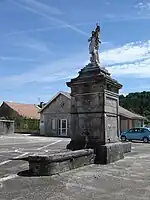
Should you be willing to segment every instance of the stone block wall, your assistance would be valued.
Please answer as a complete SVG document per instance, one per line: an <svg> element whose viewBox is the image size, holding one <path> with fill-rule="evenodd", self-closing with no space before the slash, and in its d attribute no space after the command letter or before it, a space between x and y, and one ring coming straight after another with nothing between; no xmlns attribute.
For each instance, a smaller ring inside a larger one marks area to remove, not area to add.
<svg viewBox="0 0 150 200"><path fill-rule="evenodd" d="M39 156L29 156L28 160L29 164L29 171L33 172L32 173L32 175L39 176L49 175L53 175L67 171L87 165L93 164L94 162L95 157L94 152L92 149L87 149L89 150L84 150L69 152L55 154L51 156L47 157Z"/></svg>
<svg viewBox="0 0 150 200"><path fill-rule="evenodd" d="M91 91L88 93L80 93L81 87L78 87L78 93L76 94L72 93L71 104L71 114L70 118L71 124L70 123L71 128L70 131L72 140L83 140L82 134L85 128L89 132L91 139L89 140L94 140L94 141L98 139L102 142L105 143L104 134L99 134L104 132L104 105L103 107L104 101L104 92L95 92ZM81 88L84 89L86 88Z"/></svg>
<svg viewBox="0 0 150 200"><path fill-rule="evenodd" d="M105 115L105 141L108 142L116 142L118 141L118 137L120 132L119 112L118 107L119 109L119 98L117 93L111 92L107 90L105 90L105 109L104 107Z"/></svg>

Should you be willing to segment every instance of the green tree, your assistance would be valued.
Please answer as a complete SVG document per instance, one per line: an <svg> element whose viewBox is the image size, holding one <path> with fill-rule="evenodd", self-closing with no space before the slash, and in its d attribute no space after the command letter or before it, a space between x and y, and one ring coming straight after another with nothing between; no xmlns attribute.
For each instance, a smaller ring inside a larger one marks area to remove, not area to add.
<svg viewBox="0 0 150 200"><path fill-rule="evenodd" d="M150 91L145 91L141 92L130 93L126 96L122 95L119 96L120 101L120 105L125 108L131 111L144 116L147 117L150 121Z"/></svg>

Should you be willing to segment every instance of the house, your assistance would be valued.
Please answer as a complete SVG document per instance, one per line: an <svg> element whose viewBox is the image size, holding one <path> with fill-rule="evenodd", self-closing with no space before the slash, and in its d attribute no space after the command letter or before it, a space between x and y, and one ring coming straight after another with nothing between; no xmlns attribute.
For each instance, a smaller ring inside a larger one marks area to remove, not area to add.
<svg viewBox="0 0 150 200"><path fill-rule="evenodd" d="M52 136L69 136L70 115L70 109L71 97L69 93L64 92L60 91L62 92L59 92L42 108L40 112L40 133L41 135Z"/></svg>
<svg viewBox="0 0 150 200"><path fill-rule="evenodd" d="M144 126L144 122L147 121L147 118L138 114L132 112L120 106L119 105L119 109L120 123L120 132L122 132L134 127L142 127Z"/></svg>
<svg viewBox="0 0 150 200"><path fill-rule="evenodd" d="M71 98L70 93L60 91L40 110L40 133L41 135L50 136L62 136L67 137L69 136L70 120L70 114ZM137 114L131 112L124 108L120 106L119 106L120 126L120 131L122 132L136 126L143 126L146 119L146 118Z"/></svg>
<svg viewBox="0 0 150 200"><path fill-rule="evenodd" d="M40 113L39 115L40 108L37 106L33 104L27 104L11 102L3 102L1 106L0 107L0 118L4 118L10 120L14 120L15 122L15 132L29 132L36 131L39 129Z"/></svg>

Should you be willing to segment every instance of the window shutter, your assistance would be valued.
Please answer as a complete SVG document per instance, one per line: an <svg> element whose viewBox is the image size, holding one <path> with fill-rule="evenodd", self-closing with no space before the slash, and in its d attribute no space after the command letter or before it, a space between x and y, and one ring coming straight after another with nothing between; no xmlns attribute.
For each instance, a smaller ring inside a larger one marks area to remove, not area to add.
<svg viewBox="0 0 150 200"><path fill-rule="evenodd" d="M57 119L57 135L60 135L60 119Z"/></svg>

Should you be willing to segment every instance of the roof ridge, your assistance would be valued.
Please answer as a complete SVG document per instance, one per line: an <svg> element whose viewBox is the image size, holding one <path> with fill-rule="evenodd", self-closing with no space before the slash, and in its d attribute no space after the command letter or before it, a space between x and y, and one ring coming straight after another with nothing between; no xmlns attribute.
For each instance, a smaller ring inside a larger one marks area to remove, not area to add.
<svg viewBox="0 0 150 200"><path fill-rule="evenodd" d="M9 103L19 104L28 105L35 105L36 107L36 104L28 103L24 103L11 101L4 101L2 102Z"/></svg>
<svg viewBox="0 0 150 200"><path fill-rule="evenodd" d="M70 99L71 97L69 92L61 91L61 90L58 92L47 102L45 106L43 106L43 108L39 111L42 112L51 102L61 94L65 96Z"/></svg>

